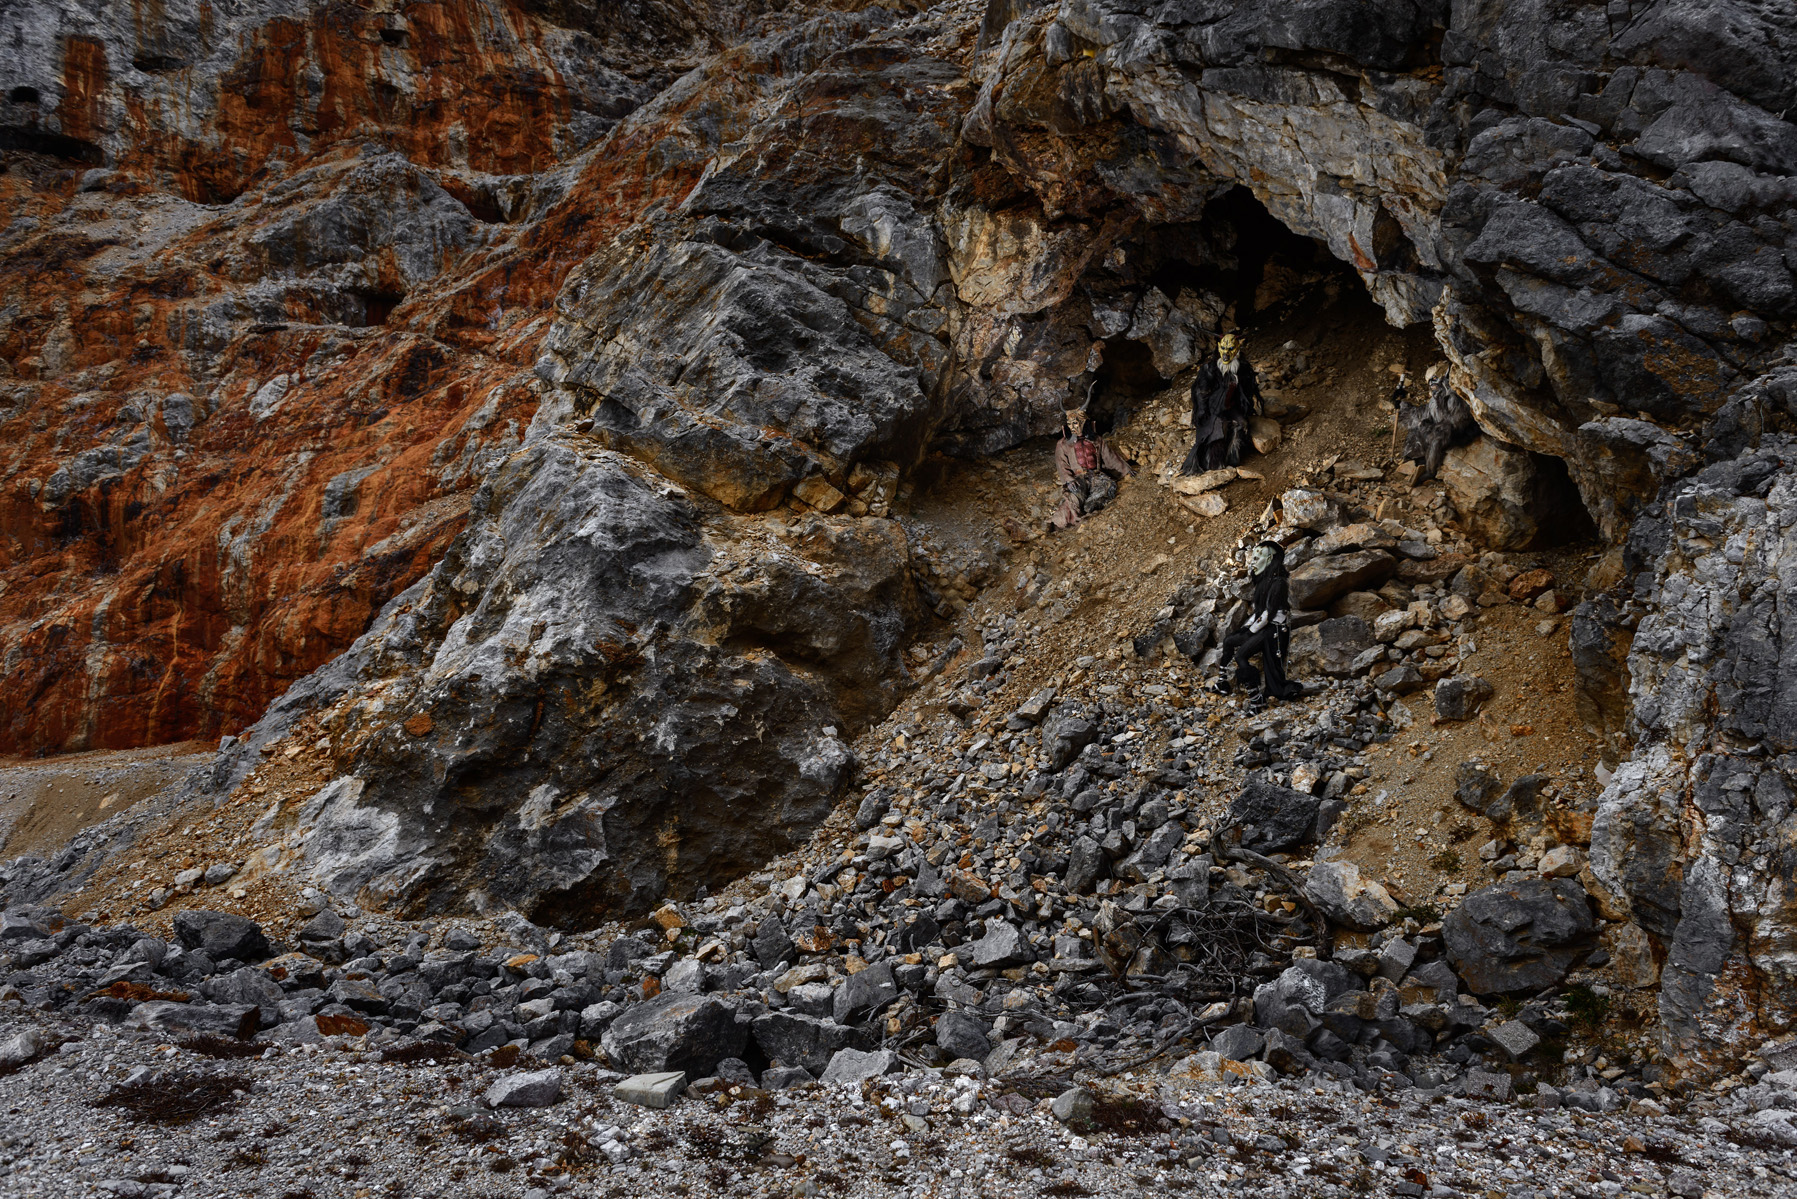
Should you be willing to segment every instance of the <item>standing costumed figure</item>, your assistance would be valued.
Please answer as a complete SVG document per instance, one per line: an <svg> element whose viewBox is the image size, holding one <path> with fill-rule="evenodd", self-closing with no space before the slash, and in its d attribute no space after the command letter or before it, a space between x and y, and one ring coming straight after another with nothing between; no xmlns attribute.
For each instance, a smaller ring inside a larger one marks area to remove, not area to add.
<svg viewBox="0 0 1797 1199"><path fill-rule="evenodd" d="M1117 480L1133 474L1134 466L1098 435L1096 422L1088 419L1084 407L1064 411L1062 432L1055 449L1056 476L1064 497L1051 520L1051 528L1067 528L1101 509L1117 495Z"/></svg>
<svg viewBox="0 0 1797 1199"><path fill-rule="evenodd" d="M1247 624L1224 640L1222 647L1226 660L1233 652L1235 665L1233 681L1226 673L1211 687L1216 694L1229 694L1237 684L1251 690L1259 688L1261 699L1294 699L1303 695L1303 686L1286 676L1286 663L1289 647L1288 582L1282 547L1272 542L1261 542L1252 549L1249 561L1252 579L1252 610ZM1252 655L1259 654L1262 668L1257 670L1249 661Z"/></svg>
<svg viewBox="0 0 1797 1199"><path fill-rule="evenodd" d="M1179 472L1188 475L1239 464L1249 447L1248 418L1261 412L1262 397L1253 368L1241 354L1242 343L1238 334L1227 333L1218 341L1217 356L1205 363L1191 389L1193 445Z"/></svg>

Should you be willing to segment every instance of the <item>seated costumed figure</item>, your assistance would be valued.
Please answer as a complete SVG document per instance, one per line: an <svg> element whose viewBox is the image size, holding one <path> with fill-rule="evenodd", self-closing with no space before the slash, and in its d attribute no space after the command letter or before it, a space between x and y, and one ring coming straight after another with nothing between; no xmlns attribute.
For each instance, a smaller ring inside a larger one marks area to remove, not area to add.
<svg viewBox="0 0 1797 1199"><path fill-rule="evenodd" d="M1252 608L1247 624L1224 639L1225 672L1211 688L1216 694L1229 694L1237 684L1250 690L1259 689L1261 700L1299 698L1303 693L1303 686L1286 676L1286 663L1289 647L1288 581L1282 546L1264 541L1254 546L1249 559L1252 581ZM1227 658L1233 653L1235 666L1233 680L1227 672ZM1249 661L1258 653L1262 666L1258 671Z"/></svg>
<svg viewBox="0 0 1797 1199"><path fill-rule="evenodd" d="M1066 528L1100 510L1116 496L1118 480L1133 474L1134 465L1098 435L1096 422L1088 419L1084 406L1066 410L1063 415L1063 427L1055 449L1056 476L1063 493L1062 501L1051 519L1051 528Z"/></svg>

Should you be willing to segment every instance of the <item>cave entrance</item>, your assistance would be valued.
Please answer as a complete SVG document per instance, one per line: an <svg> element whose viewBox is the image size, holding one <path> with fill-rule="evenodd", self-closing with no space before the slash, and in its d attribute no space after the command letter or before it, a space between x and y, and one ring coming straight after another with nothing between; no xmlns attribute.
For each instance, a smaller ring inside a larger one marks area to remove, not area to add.
<svg viewBox="0 0 1797 1199"><path fill-rule="evenodd" d="M1103 361L1095 373L1089 416L1097 422L1100 432L1107 434L1127 417L1129 413L1167 386L1169 381L1156 370L1152 351L1141 342L1122 337L1116 337L1103 342Z"/></svg>
<svg viewBox="0 0 1797 1199"><path fill-rule="evenodd" d="M1094 384L1089 411L1106 433L1127 422L1129 415L1210 356L1220 333L1239 330L1248 334L1251 362L1294 337L1305 346L1379 340L1387 331L1383 315L1352 268L1334 257L1321 241L1288 230L1246 187L1234 186L1209 200L1197 220L1159 225L1143 230L1095 265L1083 282L1096 311L1116 311L1129 305L1131 328L1142 340L1120 332L1103 340L1103 363L1077 386ZM1164 305L1159 317L1143 303Z"/></svg>
<svg viewBox="0 0 1797 1199"><path fill-rule="evenodd" d="M1225 231L1234 251L1234 269L1222 272L1217 291L1231 304L1233 323L1241 329L1281 317L1322 288L1346 294L1365 291L1356 273L1317 240L1294 232L1278 220L1247 188L1237 185L1206 204L1201 220Z"/></svg>
<svg viewBox="0 0 1797 1199"><path fill-rule="evenodd" d="M1555 548L1593 543L1598 540L1599 530L1563 458L1530 452L1537 478L1536 502L1541 511L1540 533L1533 548Z"/></svg>
<svg viewBox="0 0 1797 1199"><path fill-rule="evenodd" d="M385 325L396 307L406 299L402 293L387 291L368 291L359 293L363 303L363 317L361 324L364 328Z"/></svg>

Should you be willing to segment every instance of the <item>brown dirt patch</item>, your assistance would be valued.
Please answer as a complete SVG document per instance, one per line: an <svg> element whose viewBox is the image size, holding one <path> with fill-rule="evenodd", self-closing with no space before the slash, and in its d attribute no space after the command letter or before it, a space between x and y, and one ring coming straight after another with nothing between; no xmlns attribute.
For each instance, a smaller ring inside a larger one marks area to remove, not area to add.
<svg viewBox="0 0 1797 1199"><path fill-rule="evenodd" d="M28 854L52 855L83 829L116 815L181 780L190 770L206 761L212 749L210 743L192 741L130 750L89 752L46 758L0 758L0 858Z"/></svg>

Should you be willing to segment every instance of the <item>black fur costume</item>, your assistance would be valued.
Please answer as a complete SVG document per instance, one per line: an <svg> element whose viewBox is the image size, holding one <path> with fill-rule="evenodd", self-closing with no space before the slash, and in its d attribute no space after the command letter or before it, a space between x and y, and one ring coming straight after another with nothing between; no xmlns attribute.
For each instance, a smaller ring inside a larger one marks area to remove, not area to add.
<svg viewBox="0 0 1797 1199"><path fill-rule="evenodd" d="M1189 475L1221 467L1239 465L1249 448L1248 418L1261 412L1262 399L1255 372L1245 356L1238 356L1235 372L1225 371L1214 357L1206 363L1190 389L1194 443L1182 465L1180 474Z"/></svg>
<svg viewBox="0 0 1797 1199"><path fill-rule="evenodd" d="M1411 404L1405 398L1406 385L1401 382L1394 399L1399 404L1399 421L1405 432L1403 450L1404 458L1422 463L1423 469L1418 481L1435 478L1449 448L1470 442L1477 436L1478 427L1471 409L1443 375L1429 384L1429 396L1423 404Z"/></svg>

